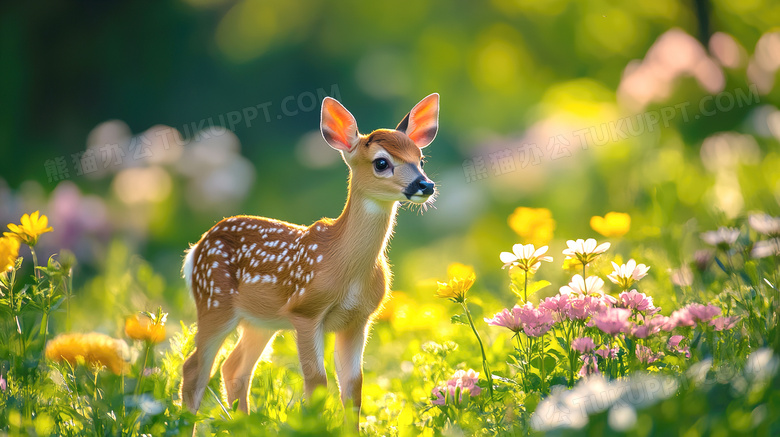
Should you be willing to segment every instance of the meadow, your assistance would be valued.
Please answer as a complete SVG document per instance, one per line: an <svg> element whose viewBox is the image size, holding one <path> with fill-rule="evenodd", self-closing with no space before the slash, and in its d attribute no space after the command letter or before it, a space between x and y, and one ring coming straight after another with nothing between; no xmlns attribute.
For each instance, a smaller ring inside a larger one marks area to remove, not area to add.
<svg viewBox="0 0 780 437"><path fill-rule="evenodd" d="M213 224L233 215L257 215L305 225L339 214L347 197L348 168L322 135L320 106L327 96L339 100L354 116L362 134L399 125L416 101L437 92L441 98L436 139L424 149L424 172L435 184L435 200L424 206L401 204L387 254L393 275L391 290L375 318L365 349L360 436L470 436L567 435L688 436L780 435L780 82L780 3L773 1L574 0L461 2L418 0L413 2L292 0L173 0L146 4L107 1L88 9L71 2L10 6L0 16L4 76L0 109L0 436L237 435L350 435L337 387L333 334L325 336L327 386L306 399L294 332L281 332L257 365L251 384L248 415L226 400L226 384L219 368L240 338L233 332L221 350L198 414L181 406L182 365L195 348L197 307L182 277L183 254Z"/></svg>

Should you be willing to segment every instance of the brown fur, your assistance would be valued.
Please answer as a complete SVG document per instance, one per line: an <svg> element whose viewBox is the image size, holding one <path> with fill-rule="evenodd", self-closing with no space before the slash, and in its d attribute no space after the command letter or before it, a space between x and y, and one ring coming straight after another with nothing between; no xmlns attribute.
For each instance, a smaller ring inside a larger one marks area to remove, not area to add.
<svg viewBox="0 0 780 437"><path fill-rule="evenodd" d="M248 412L247 395L254 367L263 350L279 329L295 329L307 397L319 385L327 384L323 361L323 334L336 331L336 368L343 402L351 401L356 413L361 410L362 356L366 335L372 319L389 289L391 276L385 253L393 229L398 200L405 200L401 192L422 174L420 163L422 157L421 148L403 132L381 129L365 137L356 133L356 125L350 114L336 102L338 112L326 113L330 101L323 104L323 125L334 126L325 137L330 144L353 140L352 148L339 146L350 169L349 188L346 205L338 219L322 219L307 227L256 216L237 216L222 220L204 234L188 256L192 268L191 285L197 308L199 329L196 340L197 349L183 365L182 401L193 411L197 411L217 353L227 335L242 323L242 337L222 367L228 403L238 399L240 408ZM392 172L377 174L372 161L386 151L395 166ZM354 125L354 136L347 130ZM430 97L423 101L431 106Z"/></svg>

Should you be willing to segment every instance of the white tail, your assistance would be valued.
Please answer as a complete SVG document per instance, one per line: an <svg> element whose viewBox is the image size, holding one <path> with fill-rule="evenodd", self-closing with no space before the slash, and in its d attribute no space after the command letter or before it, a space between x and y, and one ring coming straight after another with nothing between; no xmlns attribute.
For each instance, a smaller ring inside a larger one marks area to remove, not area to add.
<svg viewBox="0 0 780 437"><path fill-rule="evenodd" d="M435 187L421 169L422 149L433 141L438 128L439 94L432 94L419 102L395 129L379 129L368 135L359 134L354 117L336 100L327 97L322 104L321 132L328 144L341 152L350 169L347 203L338 219L322 219L307 227L256 216L238 216L224 219L206 232L187 254L182 271L197 303L198 320L197 349L184 363L182 391L183 401L193 412L198 409L217 354L226 336L241 324L242 332L239 342L224 364L222 369L229 405L238 398L240 409L248 411L247 395L254 367L265 347L279 329L295 329L307 397L319 385L327 384L323 358L323 337L326 332L336 332L336 367L342 401L350 401L359 415L361 400L363 348L372 317L389 289L391 274L385 256L387 242L392 232L398 201L425 203L431 199Z"/></svg>

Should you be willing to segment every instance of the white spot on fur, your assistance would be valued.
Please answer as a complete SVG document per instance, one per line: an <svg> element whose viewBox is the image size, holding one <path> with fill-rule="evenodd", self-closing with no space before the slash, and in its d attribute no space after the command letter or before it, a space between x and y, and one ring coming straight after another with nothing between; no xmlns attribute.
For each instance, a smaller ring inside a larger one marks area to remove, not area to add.
<svg viewBox="0 0 780 437"><path fill-rule="evenodd" d="M356 307L358 303L361 290L360 283L356 281L352 281L349 286L347 293L344 298L342 302L342 307L347 310L350 310Z"/></svg>

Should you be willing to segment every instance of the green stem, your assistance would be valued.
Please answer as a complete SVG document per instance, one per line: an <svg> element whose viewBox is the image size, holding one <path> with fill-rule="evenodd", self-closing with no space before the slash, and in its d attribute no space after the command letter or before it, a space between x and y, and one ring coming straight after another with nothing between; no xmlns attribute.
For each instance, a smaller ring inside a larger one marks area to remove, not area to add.
<svg viewBox="0 0 780 437"><path fill-rule="evenodd" d="M528 301L527 297L528 279L528 270L524 271L524 303L527 303Z"/></svg>
<svg viewBox="0 0 780 437"><path fill-rule="evenodd" d="M481 338L478 333L474 324L472 317L464 299L462 303L465 313L467 316L468 320L473 332L477 339L480 347L481 355L482 353L483 368L488 384L488 390L491 400L493 397L492 376L486 356Z"/></svg>
<svg viewBox="0 0 780 437"><path fill-rule="evenodd" d="M545 354L545 333L540 338L541 345L539 353L540 359L540 370L542 382L542 394L546 394L546 383L545 366L544 362Z"/></svg>
<svg viewBox="0 0 780 437"><path fill-rule="evenodd" d="M134 392L135 396L139 396L141 388L146 367L146 363L147 363L150 350L152 346L151 346L150 342L145 342L145 353L144 360L140 369L140 371L137 385Z"/></svg>

